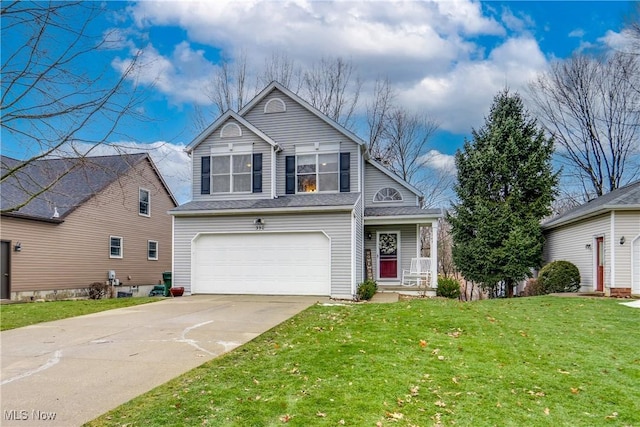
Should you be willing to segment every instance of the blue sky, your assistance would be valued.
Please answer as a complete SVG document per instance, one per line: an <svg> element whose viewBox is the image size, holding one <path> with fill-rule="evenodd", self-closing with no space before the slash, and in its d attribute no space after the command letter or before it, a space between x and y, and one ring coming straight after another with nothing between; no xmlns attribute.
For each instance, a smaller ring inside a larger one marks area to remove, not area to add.
<svg viewBox="0 0 640 427"><path fill-rule="evenodd" d="M251 73L257 73L272 52L284 53L303 69L324 56L341 56L352 60L362 78L361 113L371 92L372 83L378 75L387 76L397 94L397 103L411 111L425 112L441 124L430 148L433 168L450 167L453 155L473 128L481 126L495 94L505 86L524 94L527 83L556 59L566 57L575 51L608 49L617 42L626 18L634 8L633 2L526 1L480 2L466 0L438 2L340 1L217 1L213 2L105 2L108 12L96 24L96 33L116 30L112 49L100 51L84 64L87 73L107 72L105 82L117 78L135 52L142 50L141 65L134 82L148 95L140 109L150 120L143 122L126 121L126 130L113 136L112 142L135 147L145 146L162 147L153 155L181 203L188 200L188 158L180 151L197 135L199 128L194 122L194 109L204 112L211 123L217 114L205 93L222 55L233 60L241 50L247 55ZM30 155L34 147L26 147L2 129L2 153L19 159ZM20 34L7 35L2 31L3 64L8 51L20 44ZM251 93L260 89L252 84Z"/></svg>

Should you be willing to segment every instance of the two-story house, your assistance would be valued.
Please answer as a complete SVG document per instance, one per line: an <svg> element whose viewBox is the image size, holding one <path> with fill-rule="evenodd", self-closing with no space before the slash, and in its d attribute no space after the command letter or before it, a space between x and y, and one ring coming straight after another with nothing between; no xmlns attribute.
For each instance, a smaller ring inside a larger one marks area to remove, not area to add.
<svg viewBox="0 0 640 427"><path fill-rule="evenodd" d="M107 282L111 271L111 283L118 284L113 290L146 296L151 288L161 280L163 272L171 270L172 256L171 216L166 212L176 207L177 203L148 154L122 155L110 156L36 160L25 163L2 155L2 174L9 176L0 186L2 211L1 223L2 299L58 298L86 296L89 285L94 282Z"/></svg>
<svg viewBox="0 0 640 427"><path fill-rule="evenodd" d="M410 268L411 259L420 256L420 227L434 227L431 258L437 259L437 220L442 215L441 210L422 209L420 192L368 156L364 141L323 114L286 88L274 81L238 112L227 111L186 147L193 164L193 200L172 210L174 243L173 279L175 286L183 286L190 294L241 294L318 295L352 299L359 283L369 277L377 281L380 286L400 284L403 270ZM437 286L436 262L433 262L431 279L433 289Z"/></svg>

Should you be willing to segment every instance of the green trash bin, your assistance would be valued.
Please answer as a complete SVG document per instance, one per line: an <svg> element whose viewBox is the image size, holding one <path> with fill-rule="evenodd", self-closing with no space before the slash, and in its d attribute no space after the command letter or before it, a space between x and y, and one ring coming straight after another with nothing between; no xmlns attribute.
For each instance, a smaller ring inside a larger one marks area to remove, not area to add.
<svg viewBox="0 0 640 427"><path fill-rule="evenodd" d="M166 297L170 296L170 289L172 286L172 273L173 272L169 271L168 272L164 272L162 273L164 286L165 287L164 292L164 296Z"/></svg>

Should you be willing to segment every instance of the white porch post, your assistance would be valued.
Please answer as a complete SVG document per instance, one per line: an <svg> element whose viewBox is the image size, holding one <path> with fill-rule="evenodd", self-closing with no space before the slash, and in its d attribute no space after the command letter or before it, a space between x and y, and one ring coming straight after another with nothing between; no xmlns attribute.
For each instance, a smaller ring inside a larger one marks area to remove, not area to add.
<svg viewBox="0 0 640 427"><path fill-rule="evenodd" d="M436 220L431 222L432 232L431 251L430 255L431 261L431 288L437 288L438 270L438 250L437 246L438 242L438 221Z"/></svg>

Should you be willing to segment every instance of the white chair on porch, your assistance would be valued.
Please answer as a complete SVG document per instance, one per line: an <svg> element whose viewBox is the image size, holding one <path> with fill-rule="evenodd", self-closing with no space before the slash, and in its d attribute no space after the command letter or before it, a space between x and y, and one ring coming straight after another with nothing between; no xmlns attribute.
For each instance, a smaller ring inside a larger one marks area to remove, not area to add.
<svg viewBox="0 0 640 427"><path fill-rule="evenodd" d="M429 287L431 282L431 258L412 258L410 268L409 270L403 270L401 285L405 286Z"/></svg>

